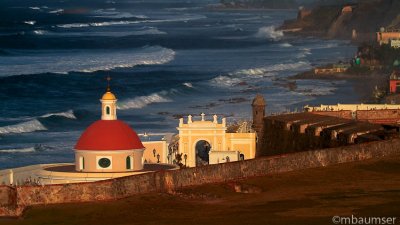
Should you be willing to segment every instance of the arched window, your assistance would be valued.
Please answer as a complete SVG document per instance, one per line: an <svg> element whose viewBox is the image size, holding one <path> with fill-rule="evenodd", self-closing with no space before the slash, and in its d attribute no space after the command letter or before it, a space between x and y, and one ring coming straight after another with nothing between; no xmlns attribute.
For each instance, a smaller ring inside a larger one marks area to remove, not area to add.
<svg viewBox="0 0 400 225"><path fill-rule="evenodd" d="M106 108L106 114L109 115L110 115L110 107L108 105Z"/></svg>
<svg viewBox="0 0 400 225"><path fill-rule="evenodd" d="M84 157L80 156L79 161L79 166L80 170L84 170L85 168L85 166Z"/></svg>
<svg viewBox="0 0 400 225"><path fill-rule="evenodd" d="M131 166L131 156L127 156L126 161L126 169L132 169Z"/></svg>

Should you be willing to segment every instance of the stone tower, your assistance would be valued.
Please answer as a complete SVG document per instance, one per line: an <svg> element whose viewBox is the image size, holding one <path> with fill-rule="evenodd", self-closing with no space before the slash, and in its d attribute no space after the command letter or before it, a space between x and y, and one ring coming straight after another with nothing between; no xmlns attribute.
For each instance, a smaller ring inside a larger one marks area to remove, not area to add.
<svg viewBox="0 0 400 225"><path fill-rule="evenodd" d="M263 96L259 94L257 94L257 95L253 100L252 105L253 121L252 128L256 131L257 135L256 151L259 153L260 151L260 146L262 142L261 139L263 138L264 128L264 123L263 121L265 116L265 112L266 102Z"/></svg>

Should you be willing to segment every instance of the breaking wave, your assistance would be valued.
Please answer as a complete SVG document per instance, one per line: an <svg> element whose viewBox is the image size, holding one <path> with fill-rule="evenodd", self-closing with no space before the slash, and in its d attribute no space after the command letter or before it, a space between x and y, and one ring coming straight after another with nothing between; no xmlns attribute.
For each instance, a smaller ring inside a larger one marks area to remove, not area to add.
<svg viewBox="0 0 400 225"><path fill-rule="evenodd" d="M280 64L276 64L269 66L263 69L270 72L277 71L294 70L302 68L306 69L310 68L310 66L309 62L303 61L299 61L301 62L292 63Z"/></svg>
<svg viewBox="0 0 400 225"><path fill-rule="evenodd" d="M204 7L183 7L179 8L167 8L164 10L175 11L180 11L195 10L201 9Z"/></svg>
<svg viewBox="0 0 400 225"><path fill-rule="evenodd" d="M299 50L301 50L304 52L299 53L296 58L304 58L308 56L306 55L311 55L312 53L311 54L311 49L307 48L303 48Z"/></svg>
<svg viewBox="0 0 400 225"><path fill-rule="evenodd" d="M271 39L277 41L275 40L280 40L284 35L285 34L281 31L275 29L275 26L270 26L266 27L262 27L260 28L259 29L255 36L258 38L264 38Z"/></svg>
<svg viewBox="0 0 400 225"><path fill-rule="evenodd" d="M150 104L155 103L171 102L172 100L169 99L165 96L169 93L166 91L161 91L163 92L156 93L146 96L135 97L135 98L122 101L118 104L118 109L122 110L133 109L140 109L145 107Z"/></svg>
<svg viewBox="0 0 400 225"><path fill-rule="evenodd" d="M223 75L218 76L214 78L209 81L211 85L215 86L224 87L230 87L243 84L247 82L249 78L258 78L271 77L277 75L277 72L282 71L292 70L296 70L302 68L306 69L310 68L310 64L307 62L301 61L296 63L276 64L264 67L238 70L234 72Z"/></svg>
<svg viewBox="0 0 400 225"><path fill-rule="evenodd" d="M286 47L284 48L293 47L293 45L289 43L286 42L279 45L282 47Z"/></svg>
<svg viewBox="0 0 400 225"><path fill-rule="evenodd" d="M189 88L193 88L193 84L189 82L185 82L184 84L183 82L183 85Z"/></svg>
<svg viewBox="0 0 400 225"><path fill-rule="evenodd" d="M31 25L35 25L36 23L36 21L24 21L25 24Z"/></svg>
<svg viewBox="0 0 400 225"><path fill-rule="evenodd" d="M238 78L234 78L229 76L223 76L221 75L214 78L210 81L212 85L217 86L227 87L231 87L237 85L242 82L242 80Z"/></svg>
<svg viewBox="0 0 400 225"><path fill-rule="evenodd" d="M113 26L114 25L127 25L131 24L148 23L153 23L172 22L176 22L194 20L204 19L208 17L201 15L184 15L184 16L177 18L166 19L146 20L142 20L132 21L128 20L118 21L100 22L88 23L80 23L62 24L56 25L57 27L62 28L67 28L65 29L72 28L93 27Z"/></svg>
<svg viewBox="0 0 400 225"><path fill-rule="evenodd" d="M173 50L157 46L153 46L151 47L145 47L137 49L123 50L118 50L105 54L103 52L95 50L89 51L84 51L64 50L57 52L57 56L53 56L56 54L44 51L34 56L27 55L16 57L2 57L3 64L0 67L0 76L7 76L27 74L52 73L60 73L64 74L72 71L83 72L92 72L102 70L111 70L117 68L127 68L139 65L152 65L165 64L175 59L175 53Z"/></svg>
<svg viewBox="0 0 400 225"><path fill-rule="evenodd" d="M235 72L230 74L230 75L241 76L257 76L262 77L273 76L276 74L271 72L268 69L264 68L254 68L252 69L247 69L239 70Z"/></svg>
<svg viewBox="0 0 400 225"><path fill-rule="evenodd" d="M37 35L43 35L47 34L47 31L41 30L34 30L33 33Z"/></svg>
<svg viewBox="0 0 400 225"><path fill-rule="evenodd" d="M296 92L306 96L322 96L334 94L334 93L337 89L337 87L333 86L329 86L333 84L329 84L321 82L322 83L310 84L300 84L296 90Z"/></svg>
<svg viewBox="0 0 400 225"><path fill-rule="evenodd" d="M56 32L52 32L44 30L37 30L33 31L33 34L37 35L58 36L66 36L64 37L74 36L78 37L83 35L92 37L93 36L118 37L131 36L152 35L163 35L167 34L166 32L162 31L155 27L142 27L135 31L96 31L76 32L60 33Z"/></svg>
<svg viewBox="0 0 400 225"><path fill-rule="evenodd" d="M13 125L6 126L0 127L0 134L20 133L27 133L37 131L43 131L48 129L39 121L35 119L29 121L20 123Z"/></svg>
<svg viewBox="0 0 400 225"><path fill-rule="evenodd" d="M289 70L294 70L302 68L307 69L310 67L310 63L303 61L299 61L301 62L293 63L279 64L275 64L268 66L264 67L247 69L239 70L235 72L230 74L231 75L235 75L244 76L242 75L249 76L264 76L262 77L268 76L272 76L276 75L274 72Z"/></svg>
<svg viewBox="0 0 400 225"><path fill-rule="evenodd" d="M55 113L50 113L40 116L40 118L47 118L53 116L58 116L67 118L72 119L77 119L73 111L74 110L69 110L65 112Z"/></svg>
<svg viewBox="0 0 400 225"><path fill-rule="evenodd" d="M54 14L63 13L64 11L64 9L57 9L55 10L49 11L50 14Z"/></svg>
<svg viewBox="0 0 400 225"><path fill-rule="evenodd" d="M119 12L114 9L116 8L112 8L108 9L101 9L93 11L94 17L106 18L115 19L134 18L145 19L149 18L147 16L143 15L135 15L129 12Z"/></svg>
<svg viewBox="0 0 400 225"><path fill-rule="evenodd" d="M31 148L25 148L9 149L0 149L0 153L24 153L35 152L35 148L33 147L29 147Z"/></svg>

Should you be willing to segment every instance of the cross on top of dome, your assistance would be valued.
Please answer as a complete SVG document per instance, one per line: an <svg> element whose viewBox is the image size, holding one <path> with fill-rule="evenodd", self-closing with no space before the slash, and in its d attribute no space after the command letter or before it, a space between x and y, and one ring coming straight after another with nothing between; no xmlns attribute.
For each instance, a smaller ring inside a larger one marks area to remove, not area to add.
<svg viewBox="0 0 400 225"><path fill-rule="evenodd" d="M109 75L106 77L107 83L107 87L106 91L109 92L111 91L110 86L111 77Z"/></svg>

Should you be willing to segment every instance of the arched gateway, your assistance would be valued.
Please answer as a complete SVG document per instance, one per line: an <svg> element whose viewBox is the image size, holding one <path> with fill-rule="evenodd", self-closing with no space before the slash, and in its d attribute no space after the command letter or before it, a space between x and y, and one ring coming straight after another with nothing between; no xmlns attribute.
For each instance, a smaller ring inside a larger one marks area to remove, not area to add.
<svg viewBox="0 0 400 225"><path fill-rule="evenodd" d="M183 154L183 159L185 159L182 163L189 167L200 166L210 164L223 163L229 161L236 161L240 159L240 154L244 155L246 159L254 158L255 152L255 142L256 136L254 132L250 132L242 133L238 132L234 133L227 133L226 119L224 117L219 123L217 115L214 115L212 120L206 120L204 112L201 115L201 120L196 120L196 122L190 114L187 118L187 124L182 117L180 120L178 129L179 133L179 153Z"/></svg>

